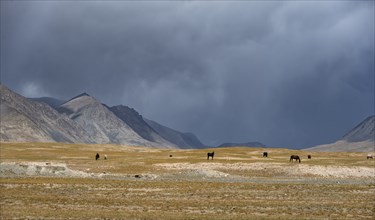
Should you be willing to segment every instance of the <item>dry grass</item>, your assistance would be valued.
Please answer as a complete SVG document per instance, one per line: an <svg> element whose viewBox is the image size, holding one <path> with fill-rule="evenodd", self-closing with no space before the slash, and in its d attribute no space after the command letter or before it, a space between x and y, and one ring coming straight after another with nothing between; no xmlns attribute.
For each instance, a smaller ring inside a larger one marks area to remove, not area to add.
<svg viewBox="0 0 375 220"><path fill-rule="evenodd" d="M331 169L350 169L361 171L372 168L375 174L375 160L366 160L366 153L324 153L297 151L282 149L267 149L270 158L262 158L263 149L241 148L230 148L214 149L215 157L213 161L207 161L205 154L213 149L197 150L168 150L108 145L90 145L50 143L1 143L0 154L1 162L40 162L65 163L71 169L94 173L93 178L82 178L39 176L2 176L0 190L1 219L184 219L373 219L375 215L375 191L374 176L354 177L345 176L337 177L321 176L308 173L297 174L289 171L295 170L302 171L307 168L325 167ZM302 164L289 163L290 154L299 154L302 158ZM95 152L108 155L108 160L94 161ZM307 160L307 154L312 154L313 160ZM105 178L99 176L105 172L110 175ZM134 178L135 174L140 174L142 178ZM152 174L157 178L146 178ZM169 166L177 168L171 170Z"/></svg>

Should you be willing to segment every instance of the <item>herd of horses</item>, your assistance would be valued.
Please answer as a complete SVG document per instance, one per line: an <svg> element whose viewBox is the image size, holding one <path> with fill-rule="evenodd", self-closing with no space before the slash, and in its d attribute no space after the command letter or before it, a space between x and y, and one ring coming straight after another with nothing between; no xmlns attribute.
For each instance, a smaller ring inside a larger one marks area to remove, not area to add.
<svg viewBox="0 0 375 220"><path fill-rule="evenodd" d="M298 161L300 164L301 162L301 160L299 156L297 155L291 155L290 158L290 162L293 162L295 159L296 163ZM207 160L209 160L210 156L213 161L214 156L214 152L208 152L207 155ZM263 152L263 157L268 157L268 152ZM309 158L307 159L311 159L311 155L306 156Z"/></svg>
<svg viewBox="0 0 375 220"><path fill-rule="evenodd" d="M301 157L300 159L299 155L291 155L290 158L289 162L295 162L293 161L297 162L297 160L300 164L301 162ZM212 161L214 157L214 152L208 152L207 155L207 159L208 161L211 156ZM367 157L367 159L373 159L373 158L372 154L368 154ZM268 152L263 152L263 157L268 157ZM95 157L96 160L99 160L100 156L98 152ZM310 159L312 158L311 155L307 155L307 158ZM104 159L107 160L107 155L106 156L105 154ZM172 155L169 156L172 157Z"/></svg>
<svg viewBox="0 0 375 220"><path fill-rule="evenodd" d="M290 161L291 162L295 162L293 161L297 162L297 160L300 164L301 162L301 157L300 159L299 155L292 155L291 154L289 162ZM214 153L215 152L210 152L208 153L207 154L207 159L208 161L210 157L211 157L213 161ZM368 154L367 157L367 159L373 159L373 155L372 154ZM268 157L268 152L263 152L263 157ZM307 156L308 159L312 159L312 157L310 154L308 155Z"/></svg>

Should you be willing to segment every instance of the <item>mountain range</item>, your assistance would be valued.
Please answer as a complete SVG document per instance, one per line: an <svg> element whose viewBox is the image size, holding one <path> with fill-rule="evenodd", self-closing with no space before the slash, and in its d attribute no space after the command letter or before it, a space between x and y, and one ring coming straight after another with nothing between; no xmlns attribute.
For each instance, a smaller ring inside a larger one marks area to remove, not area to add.
<svg viewBox="0 0 375 220"><path fill-rule="evenodd" d="M145 118L134 109L123 105L109 107L86 93L78 95L67 101L47 97L37 98L26 98L12 91L0 83L0 118L0 142L62 142L73 143L114 144L166 148L179 148L188 149L209 147L204 144L192 133L186 133L175 130L150 119ZM321 145L303 150L334 152L343 151L365 152L375 151L375 115L367 118L334 143ZM251 147L266 147L260 142L248 142L246 143L228 143L222 144L216 147L246 146Z"/></svg>
<svg viewBox="0 0 375 220"><path fill-rule="evenodd" d="M28 99L12 91L2 84L0 86L0 93L1 103L0 108L1 112L0 141L17 142L56 142L105 144L107 143L127 145L167 148L201 148L206 147L194 134L180 132L159 124L158 123L144 118L135 110L129 107L121 105L110 107L101 103L93 97L86 93L83 93L67 101L60 100L48 97Z"/></svg>

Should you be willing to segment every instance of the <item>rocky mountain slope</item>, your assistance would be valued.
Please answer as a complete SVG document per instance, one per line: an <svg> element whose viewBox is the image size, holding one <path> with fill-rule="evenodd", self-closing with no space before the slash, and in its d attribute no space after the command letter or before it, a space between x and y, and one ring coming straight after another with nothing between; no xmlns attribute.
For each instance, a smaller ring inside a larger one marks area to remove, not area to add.
<svg viewBox="0 0 375 220"><path fill-rule="evenodd" d="M73 120L82 126L90 136L91 139L96 143L102 144L107 143L111 143L129 145L151 146L156 147L173 147L166 145L162 146L162 144L150 141L143 138L132 129L129 125L119 118L105 106L89 95L85 93L75 97L67 102L62 104L58 109L60 113L68 115Z"/></svg>
<svg viewBox="0 0 375 220"><path fill-rule="evenodd" d="M339 140L334 143L321 145L315 147L304 149L307 150L315 151L336 152L371 152L375 151L375 115L368 117L354 128L344 135L343 138Z"/></svg>
<svg viewBox="0 0 375 220"><path fill-rule="evenodd" d="M82 127L68 117L60 114L55 110L49 106L43 103L28 100L28 99L13 92L3 85L0 85L0 96L1 102L0 106L1 112L0 141L27 142L56 142L85 143L95 143L88 138L88 135Z"/></svg>
<svg viewBox="0 0 375 220"><path fill-rule="evenodd" d="M346 134L344 135L342 139L347 141L348 142L354 142L367 141L367 140L371 141L375 141L375 115L371 116L370 116L363 121L358 125Z"/></svg>
<svg viewBox="0 0 375 220"><path fill-rule="evenodd" d="M166 140L180 147L181 148L189 149L190 148L204 148L206 147L194 134L190 133L183 133L167 127L160 124L152 120L146 119L144 120L162 137Z"/></svg>
<svg viewBox="0 0 375 220"><path fill-rule="evenodd" d="M119 106L108 107L108 109L112 112L120 119L125 123L139 135L146 140L158 143L162 145L173 146L177 147L176 145L166 140L159 135L151 126L146 123L141 115L136 111L132 108L126 107L128 106L118 105Z"/></svg>

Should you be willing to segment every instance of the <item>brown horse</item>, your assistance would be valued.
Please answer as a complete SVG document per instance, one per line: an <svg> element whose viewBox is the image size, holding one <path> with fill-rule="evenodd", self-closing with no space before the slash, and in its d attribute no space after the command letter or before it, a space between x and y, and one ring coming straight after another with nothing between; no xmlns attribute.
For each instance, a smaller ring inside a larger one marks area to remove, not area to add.
<svg viewBox="0 0 375 220"><path fill-rule="evenodd" d="M210 156L211 157L213 161L214 156L214 152L210 153L207 153L207 159L208 161Z"/></svg>
<svg viewBox="0 0 375 220"><path fill-rule="evenodd" d="M292 161L295 160L297 161L298 160L300 164L301 162L300 157L297 155L291 155L290 160L290 162L294 162Z"/></svg>
<svg viewBox="0 0 375 220"><path fill-rule="evenodd" d="M268 152L263 152L263 157L268 157Z"/></svg>

